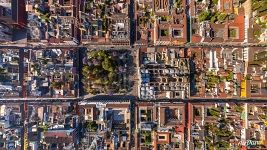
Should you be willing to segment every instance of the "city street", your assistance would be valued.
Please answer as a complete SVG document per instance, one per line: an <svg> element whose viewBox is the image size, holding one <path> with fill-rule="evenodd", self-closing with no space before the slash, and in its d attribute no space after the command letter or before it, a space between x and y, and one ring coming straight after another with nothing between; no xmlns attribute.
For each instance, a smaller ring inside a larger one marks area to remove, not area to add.
<svg viewBox="0 0 267 150"><path fill-rule="evenodd" d="M127 95L112 95L114 96L106 95L98 95L96 96L89 97L83 98L12 98L0 99L0 104L11 103L22 103L26 102L34 104L35 103L52 103L73 102L87 102L110 101L122 102L126 100L130 100L133 102L141 102L162 103L210 103L232 103L230 102L237 103L267 103L267 98L257 98L237 99L234 98L232 99L209 98L205 98L187 99L171 99L143 100L138 99L138 97Z"/></svg>

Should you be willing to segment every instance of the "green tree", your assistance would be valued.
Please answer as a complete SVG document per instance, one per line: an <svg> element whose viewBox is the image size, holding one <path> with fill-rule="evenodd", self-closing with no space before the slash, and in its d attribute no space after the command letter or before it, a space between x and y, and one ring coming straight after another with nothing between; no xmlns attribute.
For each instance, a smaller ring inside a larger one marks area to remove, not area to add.
<svg viewBox="0 0 267 150"><path fill-rule="evenodd" d="M88 132L93 131L93 132L97 131L98 126L95 121L89 121L87 124L86 129L87 127L87 131L90 131Z"/></svg>
<svg viewBox="0 0 267 150"><path fill-rule="evenodd" d="M93 69L92 75L93 74L97 76L99 75L101 71L100 68L96 67Z"/></svg>
<svg viewBox="0 0 267 150"><path fill-rule="evenodd" d="M144 10L145 14L144 16L148 18L152 17L149 15L151 14L147 7L145 7L145 12Z"/></svg>
<svg viewBox="0 0 267 150"><path fill-rule="evenodd" d="M254 37L259 38L261 34L261 30L259 28L258 30L254 30L253 33Z"/></svg>
<svg viewBox="0 0 267 150"><path fill-rule="evenodd" d="M45 125L39 126L44 132L48 130L49 127L46 123Z"/></svg>
<svg viewBox="0 0 267 150"><path fill-rule="evenodd" d="M63 84L64 83L60 81L58 82L55 81L51 82L51 83L50 87L58 89L60 89Z"/></svg>
<svg viewBox="0 0 267 150"><path fill-rule="evenodd" d="M243 112L244 108L240 105L236 105L234 108L236 112L240 112L239 113Z"/></svg>
<svg viewBox="0 0 267 150"><path fill-rule="evenodd" d="M211 18L211 12L209 11L203 11L199 14L198 18L200 22L207 21L205 20L210 20Z"/></svg>
<svg viewBox="0 0 267 150"><path fill-rule="evenodd" d="M245 78L247 80L251 80L252 78L253 77L249 74L247 74Z"/></svg>
<svg viewBox="0 0 267 150"><path fill-rule="evenodd" d="M102 65L103 69L108 70L106 71L113 72L114 70L114 68L112 63L110 59L109 58L105 58L103 62L102 61Z"/></svg>
<svg viewBox="0 0 267 150"><path fill-rule="evenodd" d="M88 93L95 95L100 93L100 91L96 89L93 89L89 87L86 89Z"/></svg>
<svg viewBox="0 0 267 150"><path fill-rule="evenodd" d="M94 58L98 58L96 57L98 56L100 51L99 52L97 51L89 51L87 54L88 59L90 60Z"/></svg>
<svg viewBox="0 0 267 150"><path fill-rule="evenodd" d="M197 149L201 149L202 147L202 143L198 140L194 140L194 144Z"/></svg>
<svg viewBox="0 0 267 150"><path fill-rule="evenodd" d="M219 17L217 17L219 21L223 22L226 18L228 15L226 13L222 13L217 16Z"/></svg>
<svg viewBox="0 0 267 150"><path fill-rule="evenodd" d="M1 67L0 68L0 74L1 74L5 73L5 69Z"/></svg>
<svg viewBox="0 0 267 150"><path fill-rule="evenodd" d="M212 109L208 109L208 113L212 116L219 117L220 115L220 111L215 108L210 108Z"/></svg>
<svg viewBox="0 0 267 150"><path fill-rule="evenodd" d="M90 12L91 10L91 2L90 2L88 3L87 3L85 8L85 12Z"/></svg>
<svg viewBox="0 0 267 150"><path fill-rule="evenodd" d="M121 63L121 60L117 60L117 56L110 55L107 51L101 50L97 50L99 51L89 51L87 54L87 61L93 63L89 63L90 65L85 64L85 65L82 70L82 73L84 77L82 81L84 86L85 86L86 91L90 93L91 94L95 93L97 94L102 92L105 93L111 90L112 88L112 92L116 91L121 89L120 88L121 84L116 84L118 83L120 79L116 78L117 72L115 71L119 69L119 63Z"/></svg>
<svg viewBox="0 0 267 150"><path fill-rule="evenodd" d="M175 3L177 7L180 7L182 3L182 1L180 0L175 0Z"/></svg>
<svg viewBox="0 0 267 150"><path fill-rule="evenodd" d="M48 63L48 59L44 59L46 58L42 59L41 61L43 65L47 65Z"/></svg>
<svg viewBox="0 0 267 150"><path fill-rule="evenodd" d="M261 107L262 111L265 113L267 113L267 107Z"/></svg>
<svg viewBox="0 0 267 150"><path fill-rule="evenodd" d="M212 0L212 5L217 5L218 4L218 0Z"/></svg>
<svg viewBox="0 0 267 150"><path fill-rule="evenodd" d="M231 72L229 72L227 77L226 78L227 81L229 81L233 80L234 76L234 74L231 70Z"/></svg>
<svg viewBox="0 0 267 150"><path fill-rule="evenodd" d="M237 32L236 29L230 29L229 32L230 37L234 37L232 38L236 37Z"/></svg>
<svg viewBox="0 0 267 150"><path fill-rule="evenodd" d="M36 63L32 65L32 67L34 71L38 71L40 68L39 64L36 64Z"/></svg>
<svg viewBox="0 0 267 150"><path fill-rule="evenodd" d="M112 0L105 0L105 3L106 5L110 5L111 1Z"/></svg>
<svg viewBox="0 0 267 150"><path fill-rule="evenodd" d="M230 147L230 143L227 141L219 141L217 144L217 148L222 149L229 149Z"/></svg>
<svg viewBox="0 0 267 150"><path fill-rule="evenodd" d="M103 32L104 30L106 32L108 29L108 20L106 16L104 16L103 21L103 25L102 23L103 28Z"/></svg>
<svg viewBox="0 0 267 150"><path fill-rule="evenodd" d="M115 77L115 73L113 72L109 72L108 77L111 82L113 82L113 81Z"/></svg>
<svg viewBox="0 0 267 150"><path fill-rule="evenodd" d="M107 53L103 50L101 50L97 52L97 55L102 59L108 58L108 57Z"/></svg>
<svg viewBox="0 0 267 150"><path fill-rule="evenodd" d="M212 16L210 21L213 23L214 23L218 20L216 16Z"/></svg>
<svg viewBox="0 0 267 150"><path fill-rule="evenodd" d="M87 65L83 67L82 70L82 74L85 76L89 74L90 70L89 66Z"/></svg>
<svg viewBox="0 0 267 150"><path fill-rule="evenodd" d="M152 141L152 139L151 132L147 131L146 130L143 134L145 142L145 145L150 145Z"/></svg>

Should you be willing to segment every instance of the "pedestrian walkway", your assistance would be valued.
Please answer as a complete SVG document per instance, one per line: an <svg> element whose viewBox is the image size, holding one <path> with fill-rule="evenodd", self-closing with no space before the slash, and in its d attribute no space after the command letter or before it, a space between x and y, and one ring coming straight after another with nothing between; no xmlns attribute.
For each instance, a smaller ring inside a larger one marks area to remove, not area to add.
<svg viewBox="0 0 267 150"><path fill-rule="evenodd" d="M252 0L246 0L243 4L243 6L245 10L245 16L249 18L251 18L252 12Z"/></svg>
<svg viewBox="0 0 267 150"><path fill-rule="evenodd" d="M244 48L243 53L243 57L244 61L248 62L248 57L249 53L248 55L249 51L249 48Z"/></svg>
<svg viewBox="0 0 267 150"><path fill-rule="evenodd" d="M245 26L244 30L245 28L245 38L244 42L247 43L248 41L248 34L249 22L249 18L246 14L245 19L244 26Z"/></svg>

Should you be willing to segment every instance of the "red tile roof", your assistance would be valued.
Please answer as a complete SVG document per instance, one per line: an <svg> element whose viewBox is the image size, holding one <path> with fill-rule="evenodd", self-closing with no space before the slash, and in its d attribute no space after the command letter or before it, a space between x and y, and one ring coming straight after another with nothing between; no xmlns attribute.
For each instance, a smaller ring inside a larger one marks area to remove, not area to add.
<svg viewBox="0 0 267 150"><path fill-rule="evenodd" d="M196 43L201 41L202 37L201 39L201 36L197 35L193 35L192 38L192 42Z"/></svg>
<svg viewBox="0 0 267 150"><path fill-rule="evenodd" d="M245 34L244 33L244 27L245 29L244 24L245 20L244 19L245 16L241 14L237 16L234 20L234 22L229 24L229 27L237 27L239 30L239 35L238 39L232 41L237 42L242 42L244 39Z"/></svg>

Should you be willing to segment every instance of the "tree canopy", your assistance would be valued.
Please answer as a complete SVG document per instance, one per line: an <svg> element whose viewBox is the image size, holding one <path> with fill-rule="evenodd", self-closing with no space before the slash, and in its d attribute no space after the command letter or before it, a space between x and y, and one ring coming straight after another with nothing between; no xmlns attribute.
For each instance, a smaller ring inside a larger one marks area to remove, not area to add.
<svg viewBox="0 0 267 150"><path fill-rule="evenodd" d="M200 22L207 21L205 20L210 20L211 18L211 13L208 9L208 11L202 11L199 15L198 17Z"/></svg>
<svg viewBox="0 0 267 150"><path fill-rule="evenodd" d="M95 131L93 132L97 131L98 126L97 125L95 121L91 121L89 122L88 122L86 127L87 129L87 131Z"/></svg>
<svg viewBox="0 0 267 150"><path fill-rule="evenodd" d="M118 91L122 89L123 87L118 83L121 83L122 77L121 79L119 75L123 73L119 70L123 70L125 69L124 64L120 57L108 52L103 50L100 50L96 51L90 51L87 53L87 57L82 70L82 73L84 77L82 81L85 86L86 91L91 94L106 93L113 93L114 91Z"/></svg>

